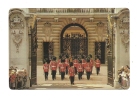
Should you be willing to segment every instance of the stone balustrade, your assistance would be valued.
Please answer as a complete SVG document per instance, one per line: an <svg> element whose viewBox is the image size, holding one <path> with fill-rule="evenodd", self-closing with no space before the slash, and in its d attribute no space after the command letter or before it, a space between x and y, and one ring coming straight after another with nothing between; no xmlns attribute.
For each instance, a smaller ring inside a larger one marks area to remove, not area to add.
<svg viewBox="0 0 137 100"><path fill-rule="evenodd" d="M36 12L39 13L114 13L114 8L36 8Z"/></svg>

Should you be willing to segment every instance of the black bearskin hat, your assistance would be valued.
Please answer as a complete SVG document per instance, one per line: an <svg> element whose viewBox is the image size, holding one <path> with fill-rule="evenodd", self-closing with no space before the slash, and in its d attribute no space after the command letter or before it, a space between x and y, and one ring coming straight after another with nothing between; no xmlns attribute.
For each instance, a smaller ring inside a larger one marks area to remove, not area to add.
<svg viewBox="0 0 137 100"><path fill-rule="evenodd" d="M89 57L92 58L92 56L93 55L89 54Z"/></svg>
<svg viewBox="0 0 137 100"><path fill-rule="evenodd" d="M82 63L82 60L79 60L79 63Z"/></svg>
<svg viewBox="0 0 137 100"><path fill-rule="evenodd" d="M65 59L61 59L61 62L65 62Z"/></svg>
<svg viewBox="0 0 137 100"><path fill-rule="evenodd" d="M73 66L73 62L70 62L70 67Z"/></svg>
<svg viewBox="0 0 137 100"><path fill-rule="evenodd" d="M87 58L86 61L89 62L90 62L90 58Z"/></svg>
<svg viewBox="0 0 137 100"><path fill-rule="evenodd" d="M56 59L56 57L53 57L54 62Z"/></svg>

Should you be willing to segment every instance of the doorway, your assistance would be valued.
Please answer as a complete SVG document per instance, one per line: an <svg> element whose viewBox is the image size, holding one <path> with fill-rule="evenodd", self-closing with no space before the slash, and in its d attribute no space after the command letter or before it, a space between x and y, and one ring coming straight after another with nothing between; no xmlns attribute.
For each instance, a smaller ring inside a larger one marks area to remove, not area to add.
<svg viewBox="0 0 137 100"><path fill-rule="evenodd" d="M53 42L43 42L43 62L44 64L44 59L51 59L53 55Z"/></svg>

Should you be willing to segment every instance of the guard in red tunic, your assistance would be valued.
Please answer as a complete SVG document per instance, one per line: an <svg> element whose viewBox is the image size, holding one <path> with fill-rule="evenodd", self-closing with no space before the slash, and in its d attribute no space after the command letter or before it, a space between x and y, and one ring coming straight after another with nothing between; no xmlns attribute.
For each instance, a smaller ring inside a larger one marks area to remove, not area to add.
<svg viewBox="0 0 137 100"><path fill-rule="evenodd" d="M91 69L90 65L91 67L90 61L91 60L87 59L86 67L85 70L86 68L87 80L91 79L90 78Z"/></svg>
<svg viewBox="0 0 137 100"><path fill-rule="evenodd" d="M86 59L85 61L83 54L82 57L81 61L82 61L83 73L81 74L84 74L84 70L86 66Z"/></svg>
<svg viewBox="0 0 137 100"><path fill-rule="evenodd" d="M49 66L50 61L48 60L46 60L44 66L43 64L43 68L45 76L45 80L48 80L48 78Z"/></svg>
<svg viewBox="0 0 137 100"><path fill-rule="evenodd" d="M65 76L65 72L66 68L65 60L63 58L61 61L60 68L61 76L61 80L64 80Z"/></svg>
<svg viewBox="0 0 137 100"><path fill-rule="evenodd" d="M69 61L69 56L67 54L66 56L65 62L66 66L66 76L68 73Z"/></svg>
<svg viewBox="0 0 137 100"><path fill-rule="evenodd" d="M50 62L50 66L52 73L52 79L54 80L56 78L56 74L57 66L56 57L53 57L53 61Z"/></svg>
<svg viewBox="0 0 137 100"><path fill-rule="evenodd" d="M70 68L68 69L70 80L71 85L75 85L74 84L75 71L73 64L73 62L70 62Z"/></svg>
<svg viewBox="0 0 137 100"><path fill-rule="evenodd" d="M92 55L90 53L89 57L90 57L91 69L91 75L93 70L94 60L92 59Z"/></svg>
<svg viewBox="0 0 137 100"><path fill-rule="evenodd" d="M79 80L82 79L83 69L82 65L82 61L80 60L79 59L79 63L77 67L78 74L78 78Z"/></svg>
<svg viewBox="0 0 137 100"><path fill-rule="evenodd" d="M100 71L100 67L101 63L98 57L95 61L96 72L97 74L98 75Z"/></svg>
<svg viewBox="0 0 137 100"><path fill-rule="evenodd" d="M73 63L75 70L75 74L77 74L77 69L78 61L77 56L75 56L73 62Z"/></svg>

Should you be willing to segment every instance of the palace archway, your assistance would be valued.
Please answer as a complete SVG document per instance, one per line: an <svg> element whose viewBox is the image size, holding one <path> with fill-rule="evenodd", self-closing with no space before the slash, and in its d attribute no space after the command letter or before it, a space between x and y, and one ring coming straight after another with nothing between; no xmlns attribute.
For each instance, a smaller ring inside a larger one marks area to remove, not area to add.
<svg viewBox="0 0 137 100"><path fill-rule="evenodd" d="M69 54L67 55L78 56L83 55L87 56L88 54L88 37L87 39L88 35L86 29L81 25L76 23L72 23L67 25L62 29L61 33L60 48L60 53L64 55Z"/></svg>

